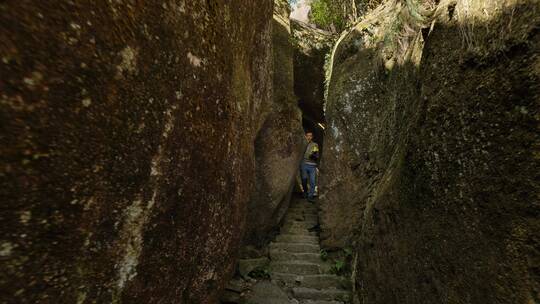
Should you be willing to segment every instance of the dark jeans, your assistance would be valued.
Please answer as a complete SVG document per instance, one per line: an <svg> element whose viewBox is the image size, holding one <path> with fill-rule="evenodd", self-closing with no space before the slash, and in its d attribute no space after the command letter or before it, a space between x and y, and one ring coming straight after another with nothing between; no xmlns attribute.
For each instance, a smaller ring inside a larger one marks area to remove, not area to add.
<svg viewBox="0 0 540 304"><path fill-rule="evenodd" d="M313 198L314 196L315 191L316 173L317 166L312 164L307 164L303 162L302 161L301 168L301 172L302 184L304 192L305 194L308 190L307 184L309 178L309 183L310 185L308 194L308 198Z"/></svg>

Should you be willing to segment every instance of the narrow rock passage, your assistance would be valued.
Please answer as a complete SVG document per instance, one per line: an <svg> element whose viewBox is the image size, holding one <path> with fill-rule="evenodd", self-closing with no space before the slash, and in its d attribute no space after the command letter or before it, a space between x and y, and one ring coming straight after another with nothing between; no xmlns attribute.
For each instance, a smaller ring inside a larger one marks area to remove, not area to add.
<svg viewBox="0 0 540 304"><path fill-rule="evenodd" d="M309 230L318 224L317 206L304 200L296 199L292 203L284 222L281 232L270 245L270 275L273 280L283 284L283 285L299 303L328 304L349 303L350 294L348 290L348 281L344 278L331 273L331 265L321 259L319 238L315 232Z"/></svg>

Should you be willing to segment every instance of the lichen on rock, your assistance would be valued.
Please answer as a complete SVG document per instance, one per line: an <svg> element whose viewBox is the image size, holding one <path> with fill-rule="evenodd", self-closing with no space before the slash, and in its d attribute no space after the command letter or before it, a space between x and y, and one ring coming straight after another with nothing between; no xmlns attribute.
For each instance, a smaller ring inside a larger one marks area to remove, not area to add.
<svg viewBox="0 0 540 304"><path fill-rule="evenodd" d="M42 4L11 2L0 5L0 75L2 135L0 180L3 204L0 216L5 228L0 245L4 267L0 279L3 301L22 303L52 302L73 303L212 303L233 270L235 257L240 247L255 169L254 142L265 114L264 104L271 98L271 28L272 0L249 2L235 0L224 2L184 1L147 2L115 1L96 3L65 1Z"/></svg>
<svg viewBox="0 0 540 304"><path fill-rule="evenodd" d="M538 117L526 109L538 108L540 87L535 65L540 39L534 28L540 23L538 1L458 1L433 3L426 1L388 1L368 14L339 39L332 56L331 80L326 107L326 117L331 130L325 138L321 207L322 244L328 248L354 247L358 258L354 266L356 295L365 301L381 303L537 303L539 286L534 271L538 255L538 240L533 236L539 227L534 215L539 209L536 180L539 164L535 151L538 144Z"/></svg>

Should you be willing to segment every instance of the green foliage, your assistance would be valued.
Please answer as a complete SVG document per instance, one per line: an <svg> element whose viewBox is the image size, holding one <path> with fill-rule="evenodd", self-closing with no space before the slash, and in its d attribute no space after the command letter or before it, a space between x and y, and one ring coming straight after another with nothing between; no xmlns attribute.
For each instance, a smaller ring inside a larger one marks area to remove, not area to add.
<svg viewBox="0 0 540 304"><path fill-rule="evenodd" d="M270 279L270 274L267 268L265 267L257 267L248 274L249 277L257 279Z"/></svg>
<svg viewBox="0 0 540 304"><path fill-rule="evenodd" d="M332 259L332 265L330 269L330 272L337 275L345 275L350 272L351 262L352 262L353 250L350 248L345 248L335 253L341 258L336 258Z"/></svg>
<svg viewBox="0 0 540 304"><path fill-rule="evenodd" d="M338 275L341 275L344 271L346 267L346 262L343 260L336 260L334 264L331 268L331 272Z"/></svg>
<svg viewBox="0 0 540 304"><path fill-rule="evenodd" d="M344 17L339 3L337 3L331 0L314 0L311 4L310 18L312 22L316 24L320 28L328 30L332 29L332 25L337 31L342 31L346 25L346 15Z"/></svg>
<svg viewBox="0 0 540 304"><path fill-rule="evenodd" d="M384 61L388 60L393 57L399 61L403 61L420 29L428 25L429 5L430 1L410 0L403 1L404 7L398 6L386 6L388 13L385 13L387 22L384 23L380 32L383 33L382 40L382 52Z"/></svg>
<svg viewBox="0 0 540 304"><path fill-rule="evenodd" d="M323 261L327 261L328 257L328 252L326 250L322 249L320 251L320 256Z"/></svg>

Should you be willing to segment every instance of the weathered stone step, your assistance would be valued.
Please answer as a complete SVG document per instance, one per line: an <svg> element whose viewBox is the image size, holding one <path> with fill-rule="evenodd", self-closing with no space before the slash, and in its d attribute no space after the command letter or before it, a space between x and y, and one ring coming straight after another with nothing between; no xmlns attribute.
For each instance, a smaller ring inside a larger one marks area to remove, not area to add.
<svg viewBox="0 0 540 304"><path fill-rule="evenodd" d="M318 223L318 221L312 220L313 219L303 220L290 220L286 219L283 225L285 227L294 226L299 227L303 227L307 229L316 226Z"/></svg>
<svg viewBox="0 0 540 304"><path fill-rule="evenodd" d="M289 210L318 210L318 208L316 205L300 204L294 204L289 206Z"/></svg>
<svg viewBox="0 0 540 304"><path fill-rule="evenodd" d="M284 251L275 250L271 250L270 252L270 256L273 261L281 261L300 260L308 262L318 263L322 261L320 255L320 253L292 253Z"/></svg>
<svg viewBox="0 0 540 304"><path fill-rule="evenodd" d="M291 208L293 209L289 209L286 214L303 214L318 215L318 210L316 209L309 209Z"/></svg>
<svg viewBox="0 0 540 304"><path fill-rule="evenodd" d="M289 214L285 216L285 221L292 221L290 220L299 221L313 221L318 222L318 215L312 215L308 214L302 215L293 214Z"/></svg>
<svg viewBox="0 0 540 304"><path fill-rule="evenodd" d="M300 201L295 201L290 204L290 207L317 207L317 205L306 201L307 200L298 200Z"/></svg>
<svg viewBox="0 0 540 304"><path fill-rule="evenodd" d="M318 210L316 209L305 209L296 208L292 209L289 209L287 213L288 214L307 214L316 215L318 214Z"/></svg>
<svg viewBox="0 0 540 304"><path fill-rule="evenodd" d="M318 222L318 217L314 215L297 215L293 216L289 215L286 215L284 218L284 222L299 221L311 221Z"/></svg>
<svg viewBox="0 0 540 304"><path fill-rule="evenodd" d="M318 217L316 216L307 215L305 216L292 216L286 215L284 219L285 222L291 222L295 221L308 222L306 221L318 222Z"/></svg>
<svg viewBox="0 0 540 304"><path fill-rule="evenodd" d="M310 236L317 236L317 233L314 228L316 225L288 225L288 224L281 227L281 233L288 234L302 234L309 233ZM312 228L313 232L308 230Z"/></svg>
<svg viewBox="0 0 540 304"><path fill-rule="evenodd" d="M287 230L293 228L297 228L304 229L309 232L316 232L314 228L318 225L315 223L299 222L295 222L293 223L285 223L282 228L283 230ZM309 229L311 229L314 231L309 231Z"/></svg>
<svg viewBox="0 0 540 304"><path fill-rule="evenodd" d="M300 214L287 214L285 217L285 221L303 221L304 219L304 215Z"/></svg>
<svg viewBox="0 0 540 304"><path fill-rule="evenodd" d="M276 237L276 241L279 242L300 243L306 243L319 244L319 238L315 236L301 236L289 234L281 234Z"/></svg>
<svg viewBox="0 0 540 304"><path fill-rule="evenodd" d="M284 234L296 235L315 236L316 236L316 232L311 232L307 229L309 228L292 227L288 226L290 227L282 227L280 231Z"/></svg>
<svg viewBox="0 0 540 304"><path fill-rule="evenodd" d="M286 222L283 226L283 228L298 228L309 229L317 225L317 223L315 222L296 221L295 221L290 221L292 222Z"/></svg>
<svg viewBox="0 0 540 304"><path fill-rule="evenodd" d="M318 212L314 211L300 211L288 210L290 211L285 214L288 216L318 216Z"/></svg>
<svg viewBox="0 0 540 304"><path fill-rule="evenodd" d="M293 284L299 287L311 288L316 289L349 289L348 282L345 278L334 275L323 274L309 275L300 275L285 273L281 273L275 272L271 274L272 279L282 281L289 284Z"/></svg>
<svg viewBox="0 0 540 304"><path fill-rule="evenodd" d="M293 289L293 294L296 299L324 300L329 300L348 301L350 296L349 292L343 290L337 289L324 289L320 290L311 288L299 287Z"/></svg>
<svg viewBox="0 0 540 304"><path fill-rule="evenodd" d="M301 304L342 304L345 302L339 301L334 301L316 300L304 300L299 303Z"/></svg>
<svg viewBox="0 0 540 304"><path fill-rule="evenodd" d="M311 236L315 237L317 236L316 232L310 232L306 229L300 229L290 228L286 229L282 228L281 231L281 233L290 235L303 236Z"/></svg>
<svg viewBox="0 0 540 304"><path fill-rule="evenodd" d="M270 268L271 272L284 273L288 274L301 275L310 275L321 274L321 268L319 264L302 261L277 261L270 264Z"/></svg>
<svg viewBox="0 0 540 304"><path fill-rule="evenodd" d="M274 250L283 251L294 253L319 253L320 251L320 246L318 245L306 243L288 243L274 242L270 244L270 250Z"/></svg>
<svg viewBox="0 0 540 304"><path fill-rule="evenodd" d="M307 221L303 220L305 221L285 221L284 226L287 227L292 226L310 228L315 226L319 223L317 221L313 221L311 220Z"/></svg>

